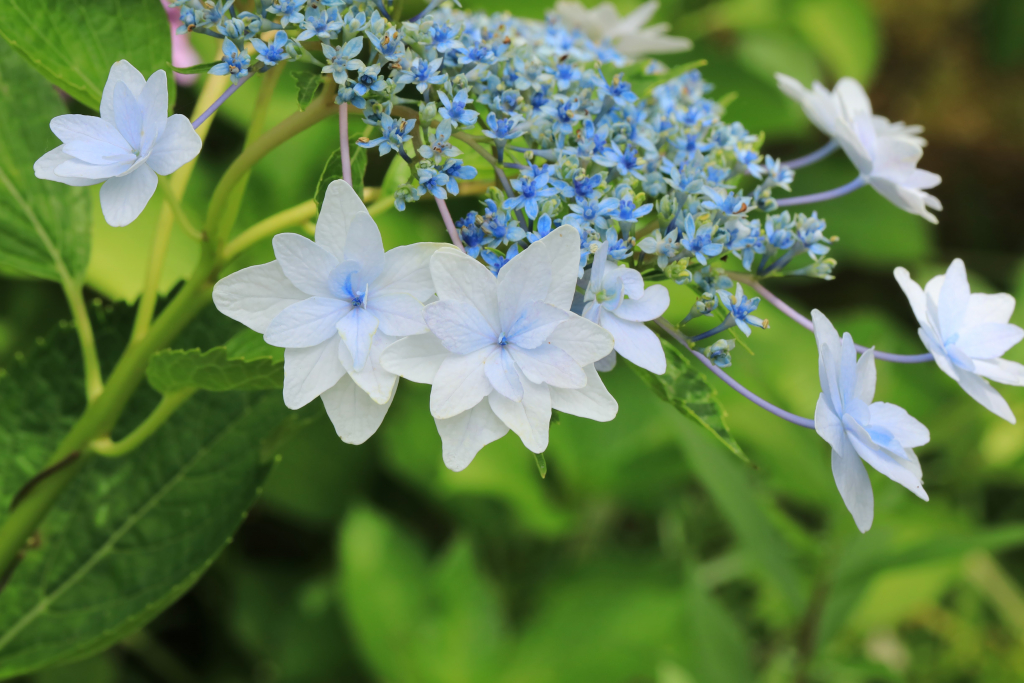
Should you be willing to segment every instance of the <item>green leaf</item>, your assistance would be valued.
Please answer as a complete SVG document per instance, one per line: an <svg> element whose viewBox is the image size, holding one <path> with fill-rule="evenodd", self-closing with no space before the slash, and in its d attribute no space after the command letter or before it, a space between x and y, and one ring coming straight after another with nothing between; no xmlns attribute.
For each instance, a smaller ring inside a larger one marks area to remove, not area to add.
<svg viewBox="0 0 1024 683"><path fill-rule="evenodd" d="M802 0L790 11L793 23L802 34L805 41L813 47L835 77L851 76L869 85L879 65L881 40L872 9L866 0Z"/></svg>
<svg viewBox="0 0 1024 683"><path fill-rule="evenodd" d="M111 67L118 60L125 59L146 76L157 70L164 69L171 60L170 35L166 13L158 2L133 0L40 0L29 2L18 0L0 0L0 34L53 84L92 109L98 109L103 89ZM173 106L175 93L173 79L168 78L169 104Z"/></svg>
<svg viewBox="0 0 1024 683"><path fill-rule="evenodd" d="M328 187L332 182L342 179L341 153L339 149L334 149L326 162L318 182L314 199L319 213L322 204ZM367 165L367 155L366 150L354 144L356 138L350 137L349 143L350 147L353 187L359 197L362 198L364 186L364 177Z"/></svg>
<svg viewBox="0 0 1024 683"><path fill-rule="evenodd" d="M405 184L411 176L411 170L408 163L398 155L396 154L388 168L381 185L381 197L393 196L401 185Z"/></svg>
<svg viewBox="0 0 1024 683"><path fill-rule="evenodd" d="M297 87L297 94L299 110L302 111L313 101L323 88L323 76L319 73L307 70L293 70L290 75L295 79Z"/></svg>
<svg viewBox="0 0 1024 683"><path fill-rule="evenodd" d="M205 351L198 349L182 350L176 349L160 351L152 356L147 367L146 374L150 385L157 391L164 394L192 387L214 392L280 389L283 385L283 363L270 356L254 358L230 358L228 350L224 345Z"/></svg>
<svg viewBox="0 0 1024 683"><path fill-rule="evenodd" d="M212 62L185 67L177 67L169 64L170 68L176 73L181 74L203 74L208 73L210 69L217 65L223 63L220 61L214 61Z"/></svg>
<svg viewBox="0 0 1024 683"><path fill-rule="evenodd" d="M683 595L682 637L680 641L683 661L694 675L694 680L704 683L731 683L756 680L749 654L750 646L743 630L732 615L714 596L709 594L694 581L690 581Z"/></svg>
<svg viewBox="0 0 1024 683"><path fill-rule="evenodd" d="M34 176L33 164L41 156L59 145L59 140L48 131L51 118L68 113L54 89L5 43L0 40L0 120L4 129L0 139L0 268L24 275L54 280L68 279L80 280L88 264L90 247L90 199L87 189L39 179Z"/></svg>
<svg viewBox="0 0 1024 683"><path fill-rule="evenodd" d="M716 397L717 391L709 385L703 375L696 371L687 357L674 345L662 340L668 366L664 375L657 375L636 366L632 366L645 383L661 398L708 430L733 453L745 461L748 460L739 445L733 438L724 421L725 411Z"/></svg>

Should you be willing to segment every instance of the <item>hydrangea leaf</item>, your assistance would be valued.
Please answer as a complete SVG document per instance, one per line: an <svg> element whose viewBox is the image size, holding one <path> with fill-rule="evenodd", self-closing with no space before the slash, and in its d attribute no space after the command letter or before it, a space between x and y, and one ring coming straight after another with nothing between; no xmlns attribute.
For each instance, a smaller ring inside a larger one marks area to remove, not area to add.
<svg viewBox="0 0 1024 683"><path fill-rule="evenodd" d="M0 119L3 123L3 133L0 137L0 268L19 274L59 281L63 279L79 280L88 266L90 247L90 197L87 189L36 179L32 165L41 156L58 145L59 141L49 130L49 120L68 111L53 88L4 42L0 41Z"/></svg>
<svg viewBox="0 0 1024 683"><path fill-rule="evenodd" d="M663 341L667 363L667 369L664 375L656 375L640 368L631 365L649 387L661 398L711 432L724 445L732 452L743 460L748 460L739 445L732 436L725 422L725 411L717 398L717 391L708 384L704 376L695 369L687 358L673 345Z"/></svg>
<svg viewBox="0 0 1024 683"><path fill-rule="evenodd" d="M320 73L309 70L298 69L291 72L292 77L296 80L298 105L300 111L305 110L313 101L323 88L323 78Z"/></svg>
<svg viewBox="0 0 1024 683"><path fill-rule="evenodd" d="M167 15L159 3L134 0L41 0L33 2L2 0L0 4L0 34L53 84L92 109L98 109L110 68L117 60L126 59L147 77L156 70L166 69L172 58ZM169 103L173 107L175 96L173 79L168 79Z"/></svg>
<svg viewBox="0 0 1024 683"><path fill-rule="evenodd" d="M178 67L171 65L171 68L175 73L188 75L193 74L204 74L208 73L210 69L217 65L223 63L220 61L215 61L186 67Z"/></svg>
<svg viewBox="0 0 1024 683"><path fill-rule="evenodd" d="M156 391L164 394L179 390L194 387L207 391L244 391L278 389L283 387L283 361L270 356L246 357L232 356L226 347L221 346L208 350L192 349L186 350L172 349L159 352L151 358L146 372L149 383Z"/></svg>
<svg viewBox="0 0 1024 683"><path fill-rule="evenodd" d="M340 149L335 149L329 157L324 167L318 182L314 199L319 212L329 185L336 180L343 179ZM367 164L367 153L365 149L355 145L357 137L350 137L349 143L351 155L352 179L353 188L359 197L363 197L364 180Z"/></svg>

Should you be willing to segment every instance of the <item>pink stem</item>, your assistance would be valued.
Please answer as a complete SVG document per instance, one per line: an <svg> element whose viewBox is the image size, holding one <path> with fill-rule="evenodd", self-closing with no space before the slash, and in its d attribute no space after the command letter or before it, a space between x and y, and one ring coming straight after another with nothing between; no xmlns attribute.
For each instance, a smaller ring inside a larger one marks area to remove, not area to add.
<svg viewBox="0 0 1024 683"><path fill-rule="evenodd" d="M453 244L463 252L465 253L465 249L462 242L457 229L455 226L445 200L439 198L435 196L435 200L443 221Z"/></svg>
<svg viewBox="0 0 1024 683"><path fill-rule="evenodd" d="M351 165L351 161L349 144L348 121L348 103L342 103L339 108L339 122L340 142L342 173L343 178L349 185L353 184Z"/></svg>

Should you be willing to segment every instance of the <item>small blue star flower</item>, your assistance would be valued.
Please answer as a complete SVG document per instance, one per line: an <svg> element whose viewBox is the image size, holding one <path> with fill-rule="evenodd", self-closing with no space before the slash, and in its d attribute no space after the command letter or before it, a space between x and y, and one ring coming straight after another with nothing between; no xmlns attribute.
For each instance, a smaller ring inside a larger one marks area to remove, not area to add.
<svg viewBox="0 0 1024 683"><path fill-rule="evenodd" d="M614 198L599 199L595 198L582 199L568 206L572 212L563 219L565 223L573 225L579 229L588 230L592 229L601 230L607 229L609 225L607 217L618 207L619 201Z"/></svg>
<svg viewBox="0 0 1024 683"><path fill-rule="evenodd" d="M701 265L707 265L707 258L716 256L722 253L724 245L712 241L714 226L710 224L705 224L698 230L695 226L693 216L688 214L684 222L684 236L680 241L681 246L690 252Z"/></svg>
<svg viewBox="0 0 1024 683"><path fill-rule="evenodd" d="M449 159L445 164L442 170L449 178L446 188L448 192L454 195L459 195L459 188L457 180L470 180L476 177L478 173L477 169L472 166L466 166L461 159Z"/></svg>
<svg viewBox="0 0 1024 683"><path fill-rule="evenodd" d="M357 70L364 66L362 61L355 58L363 49L363 40L362 36L356 36L337 49L325 43L322 47L324 56L328 61L327 65L322 68L322 73L330 73L338 85L344 85L348 83L348 72Z"/></svg>
<svg viewBox="0 0 1024 683"><path fill-rule="evenodd" d="M384 90L387 84L385 80L380 75L380 64L375 64L368 66L363 65L359 67L353 88L356 94L362 97L371 92L378 92Z"/></svg>
<svg viewBox="0 0 1024 683"><path fill-rule="evenodd" d="M233 83L237 82L248 74L248 70L250 65L250 58L247 52L238 48L232 40L225 40L223 43L223 50L224 56L222 61L210 69L209 73L215 75L229 75Z"/></svg>
<svg viewBox="0 0 1024 683"><path fill-rule="evenodd" d="M640 180L644 180L644 173L642 167L644 163L638 157L638 151L633 145L627 145L623 151L613 141L603 153L594 155L594 162L602 166L616 169L621 176L632 176Z"/></svg>
<svg viewBox="0 0 1024 683"><path fill-rule="evenodd" d="M498 119L493 111L487 114L485 122L489 130L483 130L483 135L501 143L518 137L523 133L522 118L519 114L512 114L508 118Z"/></svg>
<svg viewBox="0 0 1024 683"><path fill-rule="evenodd" d="M425 191L440 199L447 199L446 187L449 180L447 174L433 167L416 169L420 187Z"/></svg>
<svg viewBox="0 0 1024 683"><path fill-rule="evenodd" d="M751 209L750 198L738 195L732 191L726 193L711 187L705 187L702 192L708 199L701 203L702 207L709 210L718 210L729 216L745 214Z"/></svg>
<svg viewBox="0 0 1024 683"><path fill-rule="evenodd" d="M367 38L373 46L380 54L383 60L387 62L397 62L405 55L405 46L397 29L392 28L379 38L374 33L368 33Z"/></svg>
<svg viewBox="0 0 1024 683"><path fill-rule="evenodd" d="M650 235L641 240L638 246L644 253L656 255L658 267L662 270L666 268L670 262L674 261L678 258L680 246L677 240L677 230L672 228L663 237L660 230L656 230Z"/></svg>
<svg viewBox="0 0 1024 683"><path fill-rule="evenodd" d="M302 25L305 29L295 39L300 42L314 38L318 38L322 41L327 42L334 40L343 26L344 22L340 20L335 9L330 12L323 10L318 13L312 11L307 13Z"/></svg>
<svg viewBox="0 0 1024 683"><path fill-rule="evenodd" d="M493 274L497 276L502 267L518 254L518 244L513 244L504 256L491 250L487 250L482 253L482 257Z"/></svg>
<svg viewBox="0 0 1024 683"><path fill-rule="evenodd" d="M357 144L361 147L369 149L377 147L380 156L382 156L393 151L397 151L404 156L403 150L404 144L411 139L411 132L416 122L400 118L396 121L390 116L384 113L381 117L381 136L364 142L360 140Z"/></svg>
<svg viewBox="0 0 1024 683"><path fill-rule="evenodd" d="M451 121L453 127L457 128L459 124L470 126L476 122L479 115L476 111L467 108L469 104L474 100L469 100L469 89L461 89L453 98L449 98L445 92L438 92L438 96L443 106L438 110L443 119Z"/></svg>
<svg viewBox="0 0 1024 683"><path fill-rule="evenodd" d="M452 126L450 121L444 120L436 128L428 132L429 145L425 144L420 146L419 151L421 156L432 161L437 164L442 164L448 159L462 154L461 150L451 144L450 139L452 132Z"/></svg>
<svg viewBox="0 0 1024 683"><path fill-rule="evenodd" d="M748 338L751 333L751 325L765 329L769 328L767 321L753 315L760 302L760 297L749 299L744 295L742 285L737 283L735 295L725 290L718 290L718 296L723 306L733 318L736 325Z"/></svg>
<svg viewBox="0 0 1024 683"><path fill-rule="evenodd" d="M448 76L439 72L444 58L437 58L430 61L417 57L403 70L399 72L396 82L400 84L407 84L412 83L420 93L425 93L431 85L440 85L448 80Z"/></svg>
<svg viewBox="0 0 1024 683"><path fill-rule="evenodd" d="M305 18L301 10L306 3L306 0L278 0L275 4L269 7L267 11L278 16L278 20L283 28L287 28L290 23L301 24L304 22Z"/></svg>
<svg viewBox="0 0 1024 683"><path fill-rule="evenodd" d="M623 223L632 223L649 214L654 208L652 203L648 203L636 208L633 196L625 196L619 199L615 209L610 213L609 217Z"/></svg>
<svg viewBox="0 0 1024 683"><path fill-rule="evenodd" d="M290 44L290 39L285 31L279 30L275 35L273 42L269 45L258 38L252 38L251 42L258 54L257 59L268 66L273 66L292 57L286 49Z"/></svg>
<svg viewBox="0 0 1024 683"><path fill-rule="evenodd" d="M428 34L431 40L430 45L440 54L445 54L453 50L460 49L465 46L457 39L459 32L459 28L438 21L429 27Z"/></svg>

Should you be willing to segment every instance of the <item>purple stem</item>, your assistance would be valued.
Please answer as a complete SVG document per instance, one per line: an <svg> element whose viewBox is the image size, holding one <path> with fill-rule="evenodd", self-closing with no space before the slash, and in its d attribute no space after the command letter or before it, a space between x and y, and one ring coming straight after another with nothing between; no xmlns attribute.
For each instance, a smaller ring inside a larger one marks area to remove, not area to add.
<svg viewBox="0 0 1024 683"><path fill-rule="evenodd" d="M193 129L197 129L201 125L232 95L254 74L251 72L233 84L206 110L192 123Z"/></svg>
<svg viewBox="0 0 1024 683"><path fill-rule="evenodd" d="M789 161L783 161L783 165L791 169L797 169L811 165L829 156L839 148L839 144L836 140L832 139L830 141L818 149L812 152Z"/></svg>
<svg viewBox="0 0 1024 683"><path fill-rule="evenodd" d="M435 200L443 221L453 244L465 254L465 250L457 229L455 226L445 200L439 198L435 196Z"/></svg>
<svg viewBox="0 0 1024 683"><path fill-rule="evenodd" d="M787 207L821 202L831 200L848 194L864 186L866 182L863 177L859 176L848 183L834 189L822 192L779 199L777 203L779 207Z"/></svg>
<svg viewBox="0 0 1024 683"><path fill-rule="evenodd" d="M745 282L754 289L781 312L789 317L806 329L813 332L814 328L813 322L795 310L775 295L768 291L760 282L754 281ZM917 354L913 355L889 353L875 350L874 354L877 359L890 362L911 364L916 363L932 362L934 359L931 353ZM864 354L869 348L862 345L855 344L857 351Z"/></svg>
<svg viewBox="0 0 1024 683"><path fill-rule="evenodd" d="M814 429L814 420L790 413L766 401L747 389L717 366L700 352L690 347L687 338L663 318L658 318L654 321L669 335L698 359L704 366L728 385L746 398L760 407L777 416L799 426Z"/></svg>
<svg viewBox="0 0 1024 683"><path fill-rule="evenodd" d="M352 176L348 128L348 103L342 103L339 107L339 121L340 143L342 174L344 180L351 186L353 181Z"/></svg>

